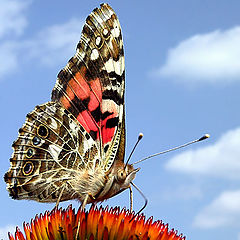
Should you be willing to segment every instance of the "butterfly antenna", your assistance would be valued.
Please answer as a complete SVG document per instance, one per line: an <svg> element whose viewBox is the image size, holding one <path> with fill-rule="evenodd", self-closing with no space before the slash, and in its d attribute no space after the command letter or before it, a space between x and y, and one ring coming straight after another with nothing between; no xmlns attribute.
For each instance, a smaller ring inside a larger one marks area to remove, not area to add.
<svg viewBox="0 0 240 240"><path fill-rule="evenodd" d="M130 159L138 144L143 137L143 133L139 133L138 139L133 148L126 162L124 169L126 169L128 163Z"/></svg>
<svg viewBox="0 0 240 240"><path fill-rule="evenodd" d="M206 134L200 138L184 144L170 149L154 154L140 160L132 164L133 165L134 165L138 163L142 162L148 159L159 155L164 154L168 152L169 152L185 147L194 143L202 141L210 137L210 135L208 134Z"/></svg>
<svg viewBox="0 0 240 240"><path fill-rule="evenodd" d="M131 222L138 214L139 216L139 212L140 213L144 210L147 205L148 201L147 199L140 189L132 182L131 183L131 184L141 195L144 199L145 201L144 206L135 214L134 215L129 222Z"/></svg>

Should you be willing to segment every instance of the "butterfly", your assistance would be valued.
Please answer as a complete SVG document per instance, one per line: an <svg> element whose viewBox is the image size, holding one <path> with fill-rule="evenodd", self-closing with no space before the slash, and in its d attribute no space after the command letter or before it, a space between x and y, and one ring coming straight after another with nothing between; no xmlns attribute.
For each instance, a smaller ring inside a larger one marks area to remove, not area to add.
<svg viewBox="0 0 240 240"><path fill-rule="evenodd" d="M14 199L26 199L41 202L58 202L74 199L81 200L83 208L86 204L102 201L112 197L127 189L131 189L131 184L139 169L134 169L133 165L124 163L125 147L125 107L124 102L125 80L125 70L123 44L121 29L119 21L113 9L107 4L103 4L98 8L94 9L87 18L74 56L69 60L67 64L58 74L56 83L52 91L51 101L35 107L33 111L27 114L25 123L19 131L18 139L12 145L14 151L10 160L11 166L4 176L10 196Z"/></svg>

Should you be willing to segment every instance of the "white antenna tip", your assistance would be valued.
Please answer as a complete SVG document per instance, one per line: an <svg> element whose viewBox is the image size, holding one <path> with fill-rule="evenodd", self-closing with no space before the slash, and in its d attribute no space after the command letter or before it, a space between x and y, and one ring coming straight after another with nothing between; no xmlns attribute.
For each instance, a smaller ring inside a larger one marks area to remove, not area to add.
<svg viewBox="0 0 240 240"><path fill-rule="evenodd" d="M139 133L138 139L141 140L143 137L143 133Z"/></svg>
<svg viewBox="0 0 240 240"><path fill-rule="evenodd" d="M206 139L210 137L210 135L209 134L205 134L205 135L201 137L198 141L201 141Z"/></svg>

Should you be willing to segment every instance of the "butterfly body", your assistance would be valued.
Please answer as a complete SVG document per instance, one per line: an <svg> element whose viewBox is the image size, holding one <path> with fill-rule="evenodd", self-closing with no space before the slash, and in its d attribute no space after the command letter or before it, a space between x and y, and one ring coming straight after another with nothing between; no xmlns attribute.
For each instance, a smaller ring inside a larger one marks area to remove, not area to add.
<svg viewBox="0 0 240 240"><path fill-rule="evenodd" d="M134 179L138 169L134 169L132 165L124 165L125 141L125 112L124 107L125 73L123 49L123 45L120 25L116 15L109 5L103 3L100 8L96 8L87 18L82 33L80 41L77 46L76 54L71 58L65 68L60 71L52 93L51 101L35 107L33 111L29 113L23 126L19 131L19 136L13 144L14 151L11 160L11 167L5 175L5 179L10 196L15 199L29 199L41 202L54 202L77 199L85 204L102 201L111 197L130 187L130 183Z"/></svg>

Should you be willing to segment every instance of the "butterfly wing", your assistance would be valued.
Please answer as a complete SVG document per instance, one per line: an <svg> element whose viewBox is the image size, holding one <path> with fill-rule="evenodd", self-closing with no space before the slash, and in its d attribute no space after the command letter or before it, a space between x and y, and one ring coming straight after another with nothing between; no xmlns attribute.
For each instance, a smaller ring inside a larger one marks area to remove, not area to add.
<svg viewBox="0 0 240 240"><path fill-rule="evenodd" d="M11 168L5 175L5 180L8 185L8 189L12 198L17 199L30 199L42 202L55 202L61 194L61 201L68 200L76 197L76 192L69 183L76 177L76 172L83 169L93 168L99 158L97 146L90 136L78 123L74 117L59 104L55 102L49 102L36 107L33 111L28 114L24 125L19 131L18 139L13 144L14 151L11 160ZM64 186L64 193L60 194ZM82 143L84 138L84 146Z"/></svg>
<svg viewBox="0 0 240 240"><path fill-rule="evenodd" d="M97 166L101 167L103 173L108 171L114 162L119 161L123 162L125 146L124 105L124 67L123 46L120 26L115 13L107 4L103 4L100 9L96 9L89 15L83 28L81 39L77 47L77 51L74 57L70 59L67 65L58 75L57 81L52 93L52 101L36 107L32 112L28 114L24 125L20 130L18 138L13 145L14 151L11 160L11 167L5 175L5 179L11 196L16 199L30 199L43 202L54 202L60 197L61 201L77 198L81 200L84 199L84 188L91 185L88 181L84 182L82 178L78 181L83 185L81 189L76 190L71 183L83 169L93 169ZM105 181L103 177L99 188L102 188Z"/></svg>
<svg viewBox="0 0 240 240"><path fill-rule="evenodd" d="M123 47L121 28L117 16L108 4L102 4L100 9L97 8L87 17L77 49L76 54L69 61L66 67L59 72L56 84L52 92L52 101L56 101L61 103L63 107L73 114L80 124L90 135L94 141L96 141L100 152L102 164L106 172L111 167L113 162L116 157L123 161L125 145L124 112L124 103L125 73ZM121 151L118 150L121 145Z"/></svg>

